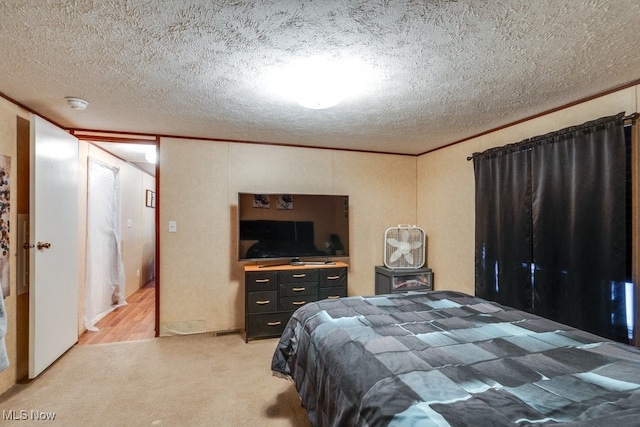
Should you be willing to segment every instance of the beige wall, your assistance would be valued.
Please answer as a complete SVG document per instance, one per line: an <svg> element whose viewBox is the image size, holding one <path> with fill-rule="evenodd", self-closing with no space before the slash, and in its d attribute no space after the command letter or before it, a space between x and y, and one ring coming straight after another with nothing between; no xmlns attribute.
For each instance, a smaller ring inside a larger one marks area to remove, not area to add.
<svg viewBox="0 0 640 427"><path fill-rule="evenodd" d="M422 156L418 160L418 207L417 212L418 222L425 230L427 241L426 265L433 269L434 288L438 290L445 289L453 289L472 294L474 293L474 185L473 165L465 158L478 149L478 142L466 142Z"/></svg>
<svg viewBox="0 0 640 427"><path fill-rule="evenodd" d="M465 159L473 153L494 147L517 142L527 138L558 130L605 116L614 115L620 112L632 113L638 111L638 93L640 86L626 89L501 130L423 155L418 158L418 223L424 227L428 236L428 264L434 271L434 282L436 289L451 289L474 294L474 247L475 185L472 162Z"/></svg>
<svg viewBox="0 0 640 427"><path fill-rule="evenodd" d="M416 161L414 157L301 148L189 140L165 138L160 143L160 247L161 286L160 291L160 318L162 335L240 329L244 328L244 295L243 264L237 261L237 192L343 194L350 196L350 223L349 294L354 295L374 294L374 266L382 263L382 241L384 228L401 223L415 223L416 203ZM168 221L177 221L177 233L168 233Z"/></svg>
<svg viewBox="0 0 640 427"><path fill-rule="evenodd" d="M384 232L387 228L401 224L416 224L416 157L337 151L334 155L334 175L333 182L335 194L349 194L350 212L350 226L349 295L373 295L375 291L375 265L383 265L383 244Z"/></svg>
<svg viewBox="0 0 640 427"><path fill-rule="evenodd" d="M150 208L143 205L146 198L146 190L149 189L157 193L155 177L146 173L142 173L142 185L138 190L140 191L139 196L140 204L142 211L140 219L141 223L140 229L141 239L137 240L142 246L141 252L140 279L140 286L155 278L156 250L156 208Z"/></svg>

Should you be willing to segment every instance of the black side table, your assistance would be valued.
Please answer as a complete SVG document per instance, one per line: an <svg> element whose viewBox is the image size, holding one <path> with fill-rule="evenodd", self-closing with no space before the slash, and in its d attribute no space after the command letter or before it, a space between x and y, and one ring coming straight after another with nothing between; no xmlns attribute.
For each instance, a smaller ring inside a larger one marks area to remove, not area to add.
<svg viewBox="0 0 640 427"><path fill-rule="evenodd" d="M433 290L433 273L430 268L408 269L390 269L384 266L375 266L375 295L394 293L398 293L412 291L429 291Z"/></svg>

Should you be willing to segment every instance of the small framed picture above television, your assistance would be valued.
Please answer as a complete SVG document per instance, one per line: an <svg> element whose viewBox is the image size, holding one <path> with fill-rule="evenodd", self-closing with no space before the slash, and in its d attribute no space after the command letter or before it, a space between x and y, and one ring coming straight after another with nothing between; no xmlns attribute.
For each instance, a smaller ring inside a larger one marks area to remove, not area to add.
<svg viewBox="0 0 640 427"><path fill-rule="evenodd" d="M269 209L270 207L270 199L271 201L270 195L258 194L254 194L253 197L253 202L252 207L257 208L262 208Z"/></svg>
<svg viewBox="0 0 640 427"><path fill-rule="evenodd" d="M276 205L278 209L292 210L294 207L293 195L287 194L285 195L278 195L277 198L277 205Z"/></svg>
<svg viewBox="0 0 640 427"><path fill-rule="evenodd" d="M347 195L293 194L279 194L238 193L238 261L265 260L303 260L312 261L316 259L326 260L335 257L349 257L349 199Z"/></svg>

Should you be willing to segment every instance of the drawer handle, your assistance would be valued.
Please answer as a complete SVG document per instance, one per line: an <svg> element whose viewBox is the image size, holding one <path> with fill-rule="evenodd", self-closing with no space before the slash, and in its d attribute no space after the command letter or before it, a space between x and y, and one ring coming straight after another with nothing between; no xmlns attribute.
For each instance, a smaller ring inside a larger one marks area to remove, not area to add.
<svg viewBox="0 0 640 427"><path fill-rule="evenodd" d="M256 301L256 304L261 305L265 305L270 303L270 300L262 300L260 301Z"/></svg>
<svg viewBox="0 0 640 427"><path fill-rule="evenodd" d="M268 322L267 325L270 326L277 326L281 325L281 322L279 321L275 321L277 322Z"/></svg>
<svg viewBox="0 0 640 427"><path fill-rule="evenodd" d="M302 273L303 274L293 274L293 277L296 278L302 278L306 277L306 274Z"/></svg>
<svg viewBox="0 0 640 427"><path fill-rule="evenodd" d="M326 299L338 299L341 297L338 295L331 295L326 297L328 298Z"/></svg>
<svg viewBox="0 0 640 427"><path fill-rule="evenodd" d="M327 279L330 280L336 280L340 278L340 276L338 275L334 276L328 276Z"/></svg>
<svg viewBox="0 0 640 427"><path fill-rule="evenodd" d="M294 292L298 292L305 291L306 289L306 287L299 287L295 288L292 288L293 293Z"/></svg>
<svg viewBox="0 0 640 427"><path fill-rule="evenodd" d="M296 301L292 302L292 304L297 306L306 304L306 301Z"/></svg>
<svg viewBox="0 0 640 427"><path fill-rule="evenodd" d="M270 281L271 280L267 278L265 279L256 279L255 282L258 283L266 283Z"/></svg>

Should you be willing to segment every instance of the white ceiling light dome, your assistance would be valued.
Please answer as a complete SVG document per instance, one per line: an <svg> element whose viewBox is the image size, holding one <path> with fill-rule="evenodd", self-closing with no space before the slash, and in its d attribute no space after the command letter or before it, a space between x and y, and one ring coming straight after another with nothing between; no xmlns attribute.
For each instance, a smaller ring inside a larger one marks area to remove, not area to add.
<svg viewBox="0 0 640 427"><path fill-rule="evenodd" d="M372 72L364 63L354 60L341 60L318 56L294 61L273 72L270 85L272 89L281 95L294 100L301 106L311 109L323 109L333 107L345 99L362 93L372 79Z"/></svg>
<svg viewBox="0 0 640 427"><path fill-rule="evenodd" d="M146 152L145 155L145 159L148 163L155 164L156 164L157 160L156 146L152 146L151 145L152 149Z"/></svg>

